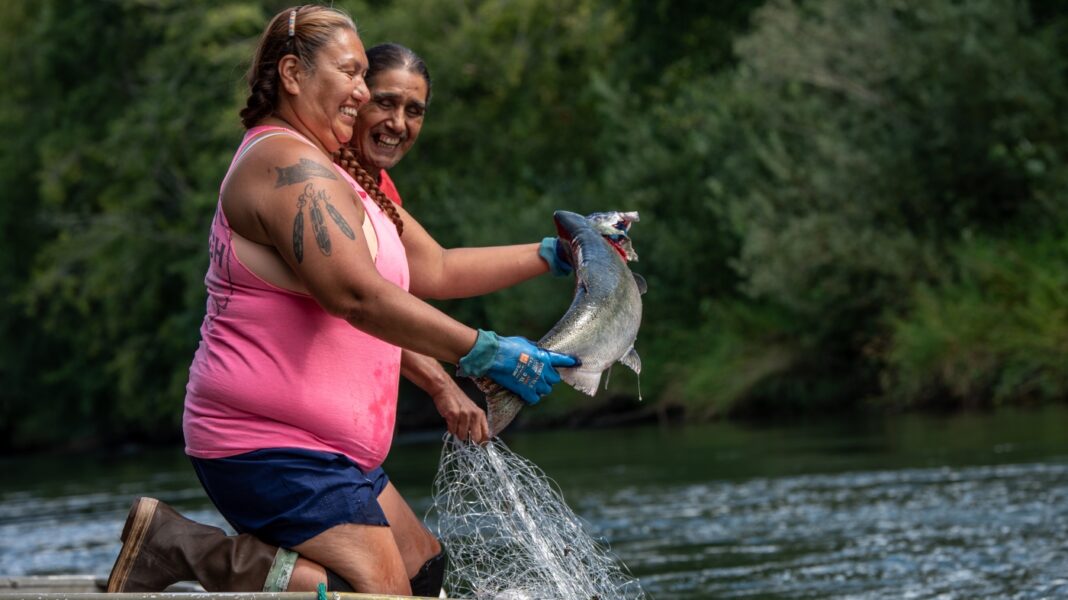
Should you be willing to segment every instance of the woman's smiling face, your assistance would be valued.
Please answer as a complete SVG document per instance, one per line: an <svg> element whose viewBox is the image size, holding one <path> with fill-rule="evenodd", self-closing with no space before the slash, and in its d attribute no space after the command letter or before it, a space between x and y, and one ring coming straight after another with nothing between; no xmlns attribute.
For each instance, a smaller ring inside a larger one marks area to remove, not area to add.
<svg viewBox="0 0 1068 600"><path fill-rule="evenodd" d="M352 140L355 130L358 109L362 108L370 97L364 78L367 67L367 60L363 45L356 32L346 29L338 29L332 42L323 47L316 57L314 71L306 72L301 95L297 102L303 105L297 115L329 152Z"/></svg>
<svg viewBox="0 0 1068 600"><path fill-rule="evenodd" d="M408 152L417 139L422 127L428 93L427 83L420 74L403 69L392 69L376 73L370 93L370 101L360 109L354 136L351 144L361 165L375 177L379 169L390 169Z"/></svg>

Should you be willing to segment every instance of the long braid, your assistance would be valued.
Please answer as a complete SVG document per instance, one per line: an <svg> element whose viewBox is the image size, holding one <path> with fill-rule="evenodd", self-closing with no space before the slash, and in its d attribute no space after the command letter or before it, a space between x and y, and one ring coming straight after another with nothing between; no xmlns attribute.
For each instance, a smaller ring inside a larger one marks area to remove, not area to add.
<svg viewBox="0 0 1068 600"><path fill-rule="evenodd" d="M394 204L385 194L378 185L374 177L361 166L352 150L348 146L344 146L333 154L334 161L341 166L369 193L376 204L390 219L396 227L399 236L403 235L403 222Z"/></svg>
<svg viewBox="0 0 1068 600"><path fill-rule="evenodd" d="M240 111L242 123L246 129L250 129L267 117L275 112L275 101L278 95L277 78L270 77L277 68L277 63L261 63L258 76L254 77L250 76L250 93L247 99L246 107Z"/></svg>

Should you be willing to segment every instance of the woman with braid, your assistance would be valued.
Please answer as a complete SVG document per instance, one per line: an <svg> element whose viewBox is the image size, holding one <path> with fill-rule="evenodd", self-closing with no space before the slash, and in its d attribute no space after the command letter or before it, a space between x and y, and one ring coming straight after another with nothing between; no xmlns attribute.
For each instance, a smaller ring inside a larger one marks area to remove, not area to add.
<svg viewBox="0 0 1068 600"><path fill-rule="evenodd" d="M400 595L437 593L445 567L441 547L418 520L380 468L392 442L402 350L457 364L460 375L489 377L533 404L560 380L555 368L576 366L576 358L549 352L520 337L506 337L462 325L419 299L464 297L488 293L562 267L553 242L486 248L442 249L405 209L363 188L330 157L352 139L359 110L367 104L367 58L352 19L334 8L306 5L276 14L262 35L249 74L250 95L240 117L247 131L223 182L209 240L208 297L199 345L190 368L183 423L187 452L210 499L241 536L226 537L220 530L188 521L154 499L141 498L134 502L122 534L123 546L109 580L109 592L148 591L175 580L199 580L208 590L311 589L325 580L331 588Z"/></svg>

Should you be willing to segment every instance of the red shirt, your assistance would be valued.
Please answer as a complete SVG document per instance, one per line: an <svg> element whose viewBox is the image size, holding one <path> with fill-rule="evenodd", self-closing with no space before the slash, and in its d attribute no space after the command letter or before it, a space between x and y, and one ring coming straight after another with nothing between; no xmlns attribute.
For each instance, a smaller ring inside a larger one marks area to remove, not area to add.
<svg viewBox="0 0 1068 600"><path fill-rule="evenodd" d="M399 206L402 205L402 200L396 188L394 183L388 175L386 170L382 169L380 172L380 178L379 187L386 196L396 204Z"/></svg>

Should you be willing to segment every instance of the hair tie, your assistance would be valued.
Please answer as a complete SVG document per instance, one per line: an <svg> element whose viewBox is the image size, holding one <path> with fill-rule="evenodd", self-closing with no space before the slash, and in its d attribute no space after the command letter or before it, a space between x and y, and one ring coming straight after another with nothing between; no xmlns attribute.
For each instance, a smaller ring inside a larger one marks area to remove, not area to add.
<svg viewBox="0 0 1068 600"><path fill-rule="evenodd" d="M290 13L289 17L288 30L288 37L291 39L295 37L295 31L296 19L298 8L294 8Z"/></svg>

